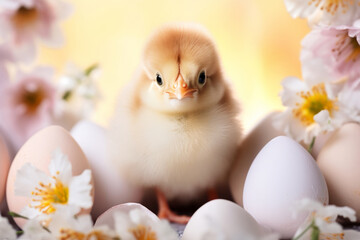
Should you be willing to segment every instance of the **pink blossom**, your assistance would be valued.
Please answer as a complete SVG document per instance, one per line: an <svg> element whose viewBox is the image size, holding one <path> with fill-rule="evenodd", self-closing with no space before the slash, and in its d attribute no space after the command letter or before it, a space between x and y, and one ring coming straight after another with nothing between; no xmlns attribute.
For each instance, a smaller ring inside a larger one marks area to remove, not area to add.
<svg viewBox="0 0 360 240"><path fill-rule="evenodd" d="M2 98L0 105L0 124L10 137L16 148L19 148L32 134L51 123L54 110L56 93L55 89L49 82L53 73L52 69L43 67L39 67L27 74L20 72L18 73L14 83L9 83L4 87L0 91Z"/></svg>
<svg viewBox="0 0 360 240"><path fill-rule="evenodd" d="M5 46L1 45L0 46L0 89L2 89L5 84L9 81L9 77L8 72L6 68L5 63L10 57L9 52Z"/></svg>
<svg viewBox="0 0 360 240"><path fill-rule="evenodd" d="M0 50L0 89L2 89L5 84L9 81L9 77L8 72L4 63L4 60L1 53L1 47Z"/></svg>
<svg viewBox="0 0 360 240"><path fill-rule="evenodd" d="M302 49L301 58L303 70L303 77L310 80L314 78L321 80L333 81L341 79L349 79L350 83L360 77L360 23L358 20L353 27L340 26L336 27L317 28L313 30L306 36L302 42Z"/></svg>
<svg viewBox="0 0 360 240"><path fill-rule="evenodd" d="M9 80L9 76L6 68L4 64L0 62L0 89L1 89L7 84Z"/></svg>
<svg viewBox="0 0 360 240"><path fill-rule="evenodd" d="M335 0L337 1L331 0L284 0L286 8L292 17L297 18L307 18L310 24L316 24L326 26L332 25L335 26L344 25L351 26L355 20L360 19L360 0L341 0L343 1Z"/></svg>
<svg viewBox="0 0 360 240"><path fill-rule="evenodd" d="M30 58L35 56L35 41L38 39L52 47L57 47L63 43L63 37L59 28L59 21L65 18L69 15L70 10L69 6L60 0L0 0L0 37L3 38L6 42L10 42L12 46L15 46L14 50Z"/></svg>
<svg viewBox="0 0 360 240"><path fill-rule="evenodd" d="M23 45L18 47L12 43L10 42L6 42L8 43L4 43L0 44L0 62L4 64L6 62L16 62L20 61L27 62L31 61L33 57L35 54L35 52L28 52L28 54L23 54L26 52L26 48L25 50Z"/></svg>

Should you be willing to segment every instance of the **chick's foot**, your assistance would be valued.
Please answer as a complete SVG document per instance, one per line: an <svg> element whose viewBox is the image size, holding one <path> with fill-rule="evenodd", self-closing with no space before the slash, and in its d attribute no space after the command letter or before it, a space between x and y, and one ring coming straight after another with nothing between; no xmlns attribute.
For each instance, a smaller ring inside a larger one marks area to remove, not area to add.
<svg viewBox="0 0 360 240"><path fill-rule="evenodd" d="M217 192L216 188L210 188L207 193L208 201L214 200L219 198L218 192Z"/></svg>
<svg viewBox="0 0 360 240"><path fill-rule="evenodd" d="M161 219L166 219L170 221L170 222L182 224L187 224L190 219L190 216L183 215L179 215L173 212L170 208L166 198L164 194L161 190L157 189L156 189L158 204L159 208L158 213L158 217Z"/></svg>

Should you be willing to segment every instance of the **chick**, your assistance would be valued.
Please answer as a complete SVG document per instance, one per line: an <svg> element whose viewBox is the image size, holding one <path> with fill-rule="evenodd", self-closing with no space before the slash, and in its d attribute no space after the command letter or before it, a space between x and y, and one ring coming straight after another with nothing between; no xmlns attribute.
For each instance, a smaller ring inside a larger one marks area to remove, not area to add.
<svg viewBox="0 0 360 240"><path fill-rule="evenodd" d="M133 79L120 95L119 102L110 126L110 149L112 160L125 176L135 183L145 187L152 187L156 189L159 203L159 217L167 218L171 221L183 223L189 219L184 216L178 216L170 210L166 200L175 198L189 200L194 198L201 192L212 188L220 181L225 179L239 143L242 131L238 118L240 110L237 102L234 98L229 84L224 77L218 54L213 41L207 32L201 26L178 24L164 26L152 35L145 47L140 66Z"/></svg>

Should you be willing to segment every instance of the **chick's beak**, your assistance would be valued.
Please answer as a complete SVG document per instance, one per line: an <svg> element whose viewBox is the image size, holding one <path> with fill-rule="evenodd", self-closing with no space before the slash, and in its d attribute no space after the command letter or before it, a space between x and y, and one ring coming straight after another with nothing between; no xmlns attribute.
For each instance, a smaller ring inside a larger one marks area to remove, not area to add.
<svg viewBox="0 0 360 240"><path fill-rule="evenodd" d="M194 93L197 92L197 89L189 88L188 84L185 82L181 74L179 74L179 75L172 87L167 91L165 92L169 94L169 98L172 99L176 99L180 100L184 98L192 98Z"/></svg>

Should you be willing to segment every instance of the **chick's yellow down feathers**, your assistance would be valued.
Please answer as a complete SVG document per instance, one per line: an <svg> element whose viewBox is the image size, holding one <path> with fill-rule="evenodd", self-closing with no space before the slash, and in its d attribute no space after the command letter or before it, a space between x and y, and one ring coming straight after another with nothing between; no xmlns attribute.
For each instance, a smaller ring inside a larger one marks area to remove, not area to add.
<svg viewBox="0 0 360 240"><path fill-rule="evenodd" d="M218 54L213 41L207 32L199 26L177 24L164 26L152 35L145 47L140 66L134 77L120 94L118 105L110 127L110 149L112 161L122 174L135 183L145 187L155 187L162 190L168 198L181 198L190 199L196 196L199 192L212 187L225 178L232 162L241 137L241 129L238 117L240 110L237 102L233 97L230 85L225 79Z"/></svg>

